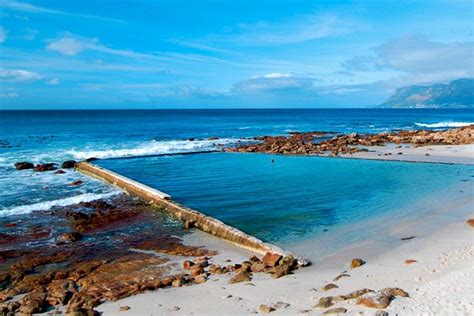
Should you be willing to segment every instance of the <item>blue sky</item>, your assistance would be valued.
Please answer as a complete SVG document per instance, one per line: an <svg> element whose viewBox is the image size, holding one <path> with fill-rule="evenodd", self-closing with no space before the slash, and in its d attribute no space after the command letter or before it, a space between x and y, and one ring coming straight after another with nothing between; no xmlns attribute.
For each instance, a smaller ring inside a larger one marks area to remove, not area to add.
<svg viewBox="0 0 474 316"><path fill-rule="evenodd" d="M88 1L82 0L25 2L0 0L0 109L155 108L364 107L381 103L398 87L414 84L430 84L473 76L473 34L474 4L470 1L326 1L280 0L266 1L160 1L142 0Z"/></svg>

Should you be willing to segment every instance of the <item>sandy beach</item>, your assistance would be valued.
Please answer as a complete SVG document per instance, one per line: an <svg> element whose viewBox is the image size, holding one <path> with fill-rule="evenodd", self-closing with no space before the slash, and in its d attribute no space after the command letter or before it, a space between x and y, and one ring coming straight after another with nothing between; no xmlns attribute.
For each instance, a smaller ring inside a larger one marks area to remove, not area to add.
<svg viewBox="0 0 474 316"><path fill-rule="evenodd" d="M345 308L348 315L374 315L379 309L356 305L356 299L346 300L327 308L314 307L322 297L346 294L366 288L377 291L389 287L402 288L410 297L396 297L384 311L392 315L473 315L474 289L471 281L474 274L474 230L466 221L474 216L472 205L473 187L467 187L464 196L441 205L422 220L400 223L384 234L402 240L396 246L389 249L375 240L365 242L342 251L279 279L272 279L268 274L255 274L252 281L235 284L227 284L231 275L211 276L207 282L196 286L169 288L137 295L114 302L108 302L96 308L106 315L114 315L126 306L127 311L121 312L125 315L160 315L165 314L188 315L220 315L224 312L230 315L261 313L261 303L274 308L271 314L304 314L319 315L334 308ZM392 159L409 157L409 161L426 161L427 157L431 158L430 162L462 163L472 163L472 145L460 146L433 146L418 148L403 148L406 155L388 156ZM201 232L195 232L184 239L185 244L204 244L208 247L218 250L219 254L212 259L213 263L224 264L229 259L236 263L245 260L252 254ZM353 269L348 268L353 258L361 258L366 262L363 266ZM387 157L369 153L360 153L371 157L356 157L363 158L383 159ZM324 292L321 288L328 284L334 284L338 287ZM377 148L377 151L387 152L401 149ZM341 272L350 276L333 281ZM310 241L301 247L311 247ZM427 151L434 154L425 157Z"/></svg>

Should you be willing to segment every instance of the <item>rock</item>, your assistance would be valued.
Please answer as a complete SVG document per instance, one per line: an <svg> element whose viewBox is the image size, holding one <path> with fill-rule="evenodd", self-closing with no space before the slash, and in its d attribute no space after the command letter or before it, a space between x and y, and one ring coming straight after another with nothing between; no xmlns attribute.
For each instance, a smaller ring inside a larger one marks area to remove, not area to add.
<svg viewBox="0 0 474 316"><path fill-rule="evenodd" d="M408 236L410 237L405 237L400 239L401 241L405 241L410 240L415 238L417 236Z"/></svg>
<svg viewBox="0 0 474 316"><path fill-rule="evenodd" d="M353 259L352 259L351 263L350 268L353 269L357 268L361 266L366 263L361 259L355 258Z"/></svg>
<svg viewBox="0 0 474 316"><path fill-rule="evenodd" d="M259 311L263 313L269 313L275 311L275 308L272 307L264 304L261 304L259 307Z"/></svg>
<svg viewBox="0 0 474 316"><path fill-rule="evenodd" d="M252 280L252 276L250 272L245 271L241 271L230 278L229 283L231 284L243 282L250 281Z"/></svg>
<svg viewBox="0 0 474 316"><path fill-rule="evenodd" d="M345 273L343 273L339 275L334 278L333 281L337 281L342 278L345 277L350 277L350 275Z"/></svg>
<svg viewBox="0 0 474 316"><path fill-rule="evenodd" d="M15 165L16 170L20 170L33 169L34 167L34 165L32 163L28 162L17 162L19 163L15 163L14 167Z"/></svg>
<svg viewBox="0 0 474 316"><path fill-rule="evenodd" d="M290 272L291 271L289 266L287 265L282 265L274 268L274 272L272 273L272 277L275 278L279 278L289 274Z"/></svg>
<svg viewBox="0 0 474 316"><path fill-rule="evenodd" d="M68 169L74 168L76 163L76 161L72 160L67 160L69 161L64 161L61 166L61 168Z"/></svg>
<svg viewBox="0 0 474 316"><path fill-rule="evenodd" d="M405 291L402 289L398 288L394 287L396 288L385 288L380 291L381 292L389 296L396 296L405 297L409 297L409 294Z"/></svg>
<svg viewBox="0 0 474 316"><path fill-rule="evenodd" d="M119 311L121 312L130 310L132 308L129 306L120 306Z"/></svg>
<svg viewBox="0 0 474 316"><path fill-rule="evenodd" d="M20 313L27 314L40 313L45 312L47 307L46 298L46 293L41 291L36 291L31 293L30 293L23 297L20 301L21 307L20 305L19 311Z"/></svg>
<svg viewBox="0 0 474 316"><path fill-rule="evenodd" d="M172 286L175 287L180 287L184 285L185 283L184 278L180 277L179 277L174 280L173 279Z"/></svg>
<svg viewBox="0 0 474 316"><path fill-rule="evenodd" d="M255 273L263 272L265 268L265 264L262 262L256 262L254 263L253 263L251 267L251 271Z"/></svg>
<svg viewBox="0 0 474 316"><path fill-rule="evenodd" d="M374 291L370 289L365 288L363 289L357 290L349 293L349 294L338 296L343 300L347 300L357 298L365 294L374 292Z"/></svg>
<svg viewBox="0 0 474 316"><path fill-rule="evenodd" d="M320 298L318 302L315 306L315 307L322 308L327 308L333 306L335 303L334 297L332 296L327 296L329 297L324 297Z"/></svg>
<svg viewBox="0 0 474 316"><path fill-rule="evenodd" d="M272 307L274 307L276 309L281 309L289 307L290 305L291 304L287 303L279 301L279 302L273 304Z"/></svg>
<svg viewBox="0 0 474 316"><path fill-rule="evenodd" d="M195 227L196 221L192 220L185 220L183 223L183 228L186 229L190 229L194 227Z"/></svg>
<svg viewBox="0 0 474 316"><path fill-rule="evenodd" d="M72 232L68 233L65 233L59 236L58 239L59 241L66 242L74 242L79 240L82 239L83 235L81 233L77 232Z"/></svg>
<svg viewBox="0 0 474 316"><path fill-rule="evenodd" d="M183 263L183 268L187 270L190 270L192 266L196 265L195 264L195 263L189 260L185 260Z"/></svg>
<svg viewBox="0 0 474 316"><path fill-rule="evenodd" d="M385 311L381 310L379 310L375 312L375 316L389 316L389 313Z"/></svg>
<svg viewBox="0 0 474 316"><path fill-rule="evenodd" d="M70 186L78 186L83 184L84 182L80 180L75 180L77 181L74 181L68 184Z"/></svg>
<svg viewBox="0 0 474 316"><path fill-rule="evenodd" d="M205 283L207 280L207 276L205 274L201 274L201 275L195 277L194 279L194 283L199 284Z"/></svg>
<svg viewBox="0 0 474 316"><path fill-rule="evenodd" d="M249 260L250 262L255 263L260 262L260 259L256 256L254 255L250 257Z"/></svg>
<svg viewBox="0 0 474 316"><path fill-rule="evenodd" d="M322 315L333 314L342 314L347 312L347 309L342 307L337 307L339 308L334 308L326 311L322 313Z"/></svg>
<svg viewBox="0 0 474 316"><path fill-rule="evenodd" d="M469 225L470 227L474 227L474 219L469 219L466 221L467 225Z"/></svg>
<svg viewBox="0 0 474 316"><path fill-rule="evenodd" d="M410 265L417 262L417 260L411 259L407 259L406 261L405 259L405 264L408 265Z"/></svg>
<svg viewBox="0 0 474 316"><path fill-rule="evenodd" d="M38 164L34 167L34 171L37 172L39 172L52 171L57 169L55 163L46 163L44 164Z"/></svg>
<svg viewBox="0 0 474 316"><path fill-rule="evenodd" d="M62 170L59 170L55 171L55 174L65 174L66 172Z"/></svg>
<svg viewBox="0 0 474 316"><path fill-rule="evenodd" d="M204 267L199 265L195 265L190 268L190 275L193 277L195 277L204 273Z"/></svg>
<svg viewBox="0 0 474 316"><path fill-rule="evenodd" d="M324 291L326 291L336 288L337 288L339 287L335 284L332 283L328 284L322 287L323 292Z"/></svg>
<svg viewBox="0 0 474 316"><path fill-rule="evenodd" d="M381 292L373 292L365 294L358 299L356 304L361 305L363 305L367 307L380 309L384 309L389 306L390 303L392 299L391 296L385 294Z"/></svg>
<svg viewBox="0 0 474 316"><path fill-rule="evenodd" d="M279 261L282 259L282 255L274 253L267 252L263 258L262 257L262 261L266 266L271 267L277 266Z"/></svg>

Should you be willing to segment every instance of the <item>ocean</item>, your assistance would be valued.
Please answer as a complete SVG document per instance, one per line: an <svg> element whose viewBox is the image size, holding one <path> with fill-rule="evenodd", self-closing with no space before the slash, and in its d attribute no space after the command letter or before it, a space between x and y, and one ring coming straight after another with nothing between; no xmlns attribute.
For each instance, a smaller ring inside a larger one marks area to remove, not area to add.
<svg viewBox="0 0 474 316"><path fill-rule="evenodd" d="M345 224L387 215L402 216L428 213L430 205L436 205L438 198L459 191L458 185L472 185L474 171L472 166L457 165L423 164L307 157L275 157L264 155L219 153L169 156L156 156L162 154L190 153L217 150L223 145L230 145L254 136L285 134L294 131L332 131L342 133L377 133L385 131L416 129L442 129L474 124L474 110L454 109L401 110L381 109L284 109L278 110L136 110L70 111L0 111L0 217L18 220L32 212L115 195L118 190L69 170L61 176L51 172L35 173L30 170L16 171L13 165L19 161L60 163L69 159L81 160L91 157L99 158L98 163L171 194L177 200L268 241L283 245L314 237ZM74 187L67 184L78 179L83 180L83 185Z"/></svg>

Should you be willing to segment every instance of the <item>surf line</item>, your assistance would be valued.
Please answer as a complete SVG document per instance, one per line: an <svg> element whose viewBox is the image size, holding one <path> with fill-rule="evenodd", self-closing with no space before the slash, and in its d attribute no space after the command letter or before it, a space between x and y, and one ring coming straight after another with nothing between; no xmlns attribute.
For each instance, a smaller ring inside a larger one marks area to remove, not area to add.
<svg viewBox="0 0 474 316"><path fill-rule="evenodd" d="M284 256L292 254L273 244L267 243L236 228L226 224L212 217L190 208L172 200L170 195L109 170L98 166L88 162L78 162L75 167L78 171L84 174L98 179L122 189L127 194L136 196L145 201L152 204L185 222L192 223L192 226L212 235L225 240L237 246L258 254L264 255L269 252L279 254ZM303 265L309 264L308 260L295 256L299 263Z"/></svg>

